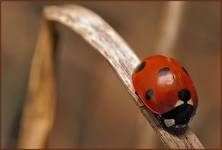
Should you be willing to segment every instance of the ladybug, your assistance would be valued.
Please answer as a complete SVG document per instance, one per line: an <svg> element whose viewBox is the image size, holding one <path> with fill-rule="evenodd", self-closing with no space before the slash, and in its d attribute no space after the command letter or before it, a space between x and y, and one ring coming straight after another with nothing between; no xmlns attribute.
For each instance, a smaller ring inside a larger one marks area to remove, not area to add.
<svg viewBox="0 0 222 150"><path fill-rule="evenodd" d="M187 127L187 125L190 120L195 114L198 103L198 99L196 91L190 76L184 67L175 60L175 59L168 57L160 55L156 55L144 59L141 64L137 66L133 73L132 78L133 85L135 89L135 92L141 100L145 107L153 113L158 116L158 117L164 125L165 127L170 128L178 128Z"/></svg>

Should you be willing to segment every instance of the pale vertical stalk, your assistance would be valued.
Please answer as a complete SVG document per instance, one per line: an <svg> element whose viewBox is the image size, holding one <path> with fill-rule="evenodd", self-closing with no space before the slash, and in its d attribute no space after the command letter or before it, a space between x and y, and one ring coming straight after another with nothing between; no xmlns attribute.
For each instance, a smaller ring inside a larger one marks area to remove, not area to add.
<svg viewBox="0 0 222 150"><path fill-rule="evenodd" d="M55 83L54 66L53 51L54 47L53 46L54 42L53 35L53 29L48 22L44 19L42 26L38 40L38 41L31 66L30 78L29 81L27 94L27 98L22 116L18 145L19 148L44 148L47 140L48 136L53 124L55 104Z"/></svg>
<svg viewBox="0 0 222 150"><path fill-rule="evenodd" d="M183 18L183 14L184 10L185 2L181 1L169 1L168 3L167 1L166 7L164 12L164 16L162 22L161 21L159 40L158 39L157 44L156 53L157 53L169 56L173 56L174 54L174 48L178 38L180 25Z"/></svg>

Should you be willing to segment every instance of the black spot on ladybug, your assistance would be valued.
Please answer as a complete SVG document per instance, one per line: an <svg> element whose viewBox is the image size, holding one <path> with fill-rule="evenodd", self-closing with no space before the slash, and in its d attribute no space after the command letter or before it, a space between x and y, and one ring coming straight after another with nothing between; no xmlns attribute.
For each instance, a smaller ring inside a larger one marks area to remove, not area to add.
<svg viewBox="0 0 222 150"><path fill-rule="evenodd" d="M183 66L182 68L185 73L189 75L189 74L185 68Z"/></svg>
<svg viewBox="0 0 222 150"><path fill-rule="evenodd" d="M191 94L189 90L187 89L182 89L182 90L178 92L178 98L185 102L186 102L191 98Z"/></svg>
<svg viewBox="0 0 222 150"><path fill-rule="evenodd" d="M154 90L150 89L146 91L145 95L148 100L151 100L153 96L153 91Z"/></svg>
<svg viewBox="0 0 222 150"><path fill-rule="evenodd" d="M142 63L135 68L134 73L136 73L144 69L145 65L145 62Z"/></svg>

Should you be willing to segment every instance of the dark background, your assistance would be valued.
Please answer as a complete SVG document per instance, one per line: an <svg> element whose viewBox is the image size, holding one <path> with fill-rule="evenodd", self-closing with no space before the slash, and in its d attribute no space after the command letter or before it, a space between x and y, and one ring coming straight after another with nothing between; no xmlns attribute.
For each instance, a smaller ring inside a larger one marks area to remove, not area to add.
<svg viewBox="0 0 222 150"><path fill-rule="evenodd" d="M56 117L53 129L48 142L48 147L53 148L72 148L76 147L111 148L157 148L162 146L160 141L150 126L145 120L121 83L109 65L92 47L87 44L77 35L61 25L57 25L60 36L59 49L57 56L57 66L58 98L56 112ZM199 104L197 113L190 125L192 129L197 135L206 148L219 148L221 139L220 134L220 108L220 94L221 89L220 68L221 57L220 48L221 35L220 20L220 2L185 2L184 10L178 32L178 37L172 49L171 54L185 66L191 75L196 86L199 98ZM20 114L24 103L30 67L31 62L40 26L42 10L44 5L56 4L61 5L65 3L16 2L2 2L1 8L2 52L2 142L3 147L15 147L17 139L18 127L20 119ZM75 2L93 10L104 18L111 26L117 30L135 51L141 59L147 56L152 55L157 53L158 42L162 34L161 30L165 7L167 2L159 2Z"/></svg>

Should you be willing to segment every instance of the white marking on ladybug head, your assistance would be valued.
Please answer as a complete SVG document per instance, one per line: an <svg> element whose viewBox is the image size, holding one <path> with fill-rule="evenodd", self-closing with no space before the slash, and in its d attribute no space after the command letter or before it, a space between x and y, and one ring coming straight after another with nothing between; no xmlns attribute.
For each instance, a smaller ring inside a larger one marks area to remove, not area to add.
<svg viewBox="0 0 222 150"><path fill-rule="evenodd" d="M174 106L175 107L179 106L185 103L183 102L185 101L183 101L179 99ZM193 106L193 102L191 98L190 100L187 101L187 104L189 104Z"/></svg>
<svg viewBox="0 0 222 150"><path fill-rule="evenodd" d="M164 119L164 124L168 127L175 125L175 120L173 119Z"/></svg>
<svg viewBox="0 0 222 150"><path fill-rule="evenodd" d="M187 103L193 106L193 102L191 98Z"/></svg>
<svg viewBox="0 0 222 150"><path fill-rule="evenodd" d="M173 106L175 107L179 106L185 103L183 101L179 99L175 105Z"/></svg>

